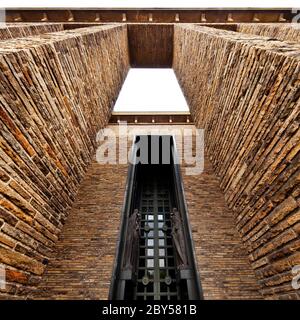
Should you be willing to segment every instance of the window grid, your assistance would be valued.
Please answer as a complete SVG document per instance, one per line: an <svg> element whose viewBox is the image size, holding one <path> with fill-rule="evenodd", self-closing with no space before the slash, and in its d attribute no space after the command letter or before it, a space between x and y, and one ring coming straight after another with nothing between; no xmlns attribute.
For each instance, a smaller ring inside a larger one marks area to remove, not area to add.
<svg viewBox="0 0 300 320"><path fill-rule="evenodd" d="M171 234L171 223L170 219L171 201L168 183L158 181L153 177L147 177L143 183L140 202L141 222L141 230L139 248L139 257L137 285L135 291L135 298L139 300L177 300L179 296L175 273L175 263L173 246Z"/></svg>

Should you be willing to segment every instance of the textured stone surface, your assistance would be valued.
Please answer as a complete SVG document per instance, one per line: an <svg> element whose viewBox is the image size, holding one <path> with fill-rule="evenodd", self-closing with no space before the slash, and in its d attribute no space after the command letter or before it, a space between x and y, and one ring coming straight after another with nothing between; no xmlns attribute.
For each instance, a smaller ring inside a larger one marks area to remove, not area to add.
<svg viewBox="0 0 300 320"><path fill-rule="evenodd" d="M8 282L5 292L0 293L0 297L27 297L35 289L46 265L51 261L47 274L34 297L47 298L107 298L115 249L118 224L105 225L111 205L103 208L93 226L86 218L85 200L90 207L91 218L98 213L98 203L115 202L113 221L118 222L123 192L117 182L126 177L124 167L104 168L102 173L99 166L92 165L73 208L72 205L86 169L94 156L96 132L107 124L112 106L128 69L127 25L115 25L73 30L32 37L2 41L0 45L0 146L0 262L5 264ZM205 128L206 149L210 159L203 174L197 177L183 176L200 274L205 298L259 298L258 284L265 298L299 299L299 292L291 287L292 267L300 263L299 245L300 225L300 156L299 103L300 45L271 39L288 39L292 33L283 29L279 32L262 26L269 38L196 26L175 26L173 65L188 101L197 126ZM153 54L148 60L153 64L170 59L171 41L167 26L157 43L154 33L142 39L135 38ZM242 237L258 281L254 281L253 273L249 267L242 244L234 228L234 223ZM56 242L67 217L73 210L61 238ZM16 30L15 37L28 36L24 31ZM218 185L218 181L225 194L228 209ZM138 49L139 60L143 58L143 50ZM96 199L102 191L106 199ZM92 173L101 178L93 181ZM90 245L92 251L81 251ZM96 196L91 191L91 186L95 188ZM141 32L147 35L151 28ZM218 178L213 174L210 162ZM58 246L54 253L55 242Z"/></svg>
<svg viewBox="0 0 300 320"><path fill-rule="evenodd" d="M63 24L57 23L39 23L33 24L19 23L17 24L7 24L4 26L0 26L0 41L9 39L25 37L39 35L41 34L54 32L63 31Z"/></svg>
<svg viewBox="0 0 300 320"><path fill-rule="evenodd" d="M247 247L257 277L264 286L263 293L267 298L294 297L298 294L291 284L293 266L299 264L299 254L295 252L295 245L300 236L295 224L299 222L300 132L299 124L300 108L300 45L295 43L287 43L257 36L192 26L175 26L174 68L189 104L197 127L205 128L206 149L225 195L225 199L234 214L237 227ZM277 276L276 285L269 280ZM279 251L285 254L274 256Z"/></svg>
<svg viewBox="0 0 300 320"><path fill-rule="evenodd" d="M36 292L30 296L35 299L107 299L110 285L119 229L121 212L123 204L127 174L127 165L101 165L94 161L88 169L68 218L55 249L57 254L51 261Z"/></svg>
<svg viewBox="0 0 300 320"><path fill-rule="evenodd" d="M205 159L205 168L203 173L199 175L185 175L184 165L182 170L185 194L188 207L189 216L200 278L205 299L263 299L259 291L260 287L249 262L247 255L247 251L236 228L232 211L227 207L223 193L219 186L219 182L213 171L212 166L207 156Z"/></svg>
<svg viewBox="0 0 300 320"><path fill-rule="evenodd" d="M124 199L127 174L127 165L101 165L93 162L86 174L62 232L56 247L56 256L50 263L37 291L30 297L36 299L107 299L115 256L122 208ZM259 287L249 263L244 246L234 224L234 220L230 211L227 207L216 177L213 172L209 160L205 158L205 171L201 175L192 176L185 174L185 165L182 166L183 180L196 252L196 257L205 299L260 299ZM137 134L147 134L149 129L162 129L170 127L182 130L182 126L131 126L130 128L135 128ZM194 126L183 126L193 131ZM110 126L114 131L118 126ZM132 147L129 142L127 148Z"/></svg>
<svg viewBox="0 0 300 320"><path fill-rule="evenodd" d="M0 75L1 79L0 122L1 133L0 138L1 147L0 154L1 167L0 172L0 246L1 250L0 260L11 273L5 294L26 295L35 284L34 277L40 276L53 253L53 248L66 218L66 209L70 208L86 169L94 154L96 145L95 139L97 131L104 127L109 119L112 107L128 70L127 32L125 26L116 25L67 31L13 40L2 41L0 45ZM25 272L21 282L18 272ZM28 276L28 282L23 280Z"/></svg>
<svg viewBox="0 0 300 320"><path fill-rule="evenodd" d="M274 23L270 24L266 23L241 23L237 25L237 31L239 32L258 35L263 36L271 37L272 38L281 40L288 41L300 42L300 29L298 23Z"/></svg>

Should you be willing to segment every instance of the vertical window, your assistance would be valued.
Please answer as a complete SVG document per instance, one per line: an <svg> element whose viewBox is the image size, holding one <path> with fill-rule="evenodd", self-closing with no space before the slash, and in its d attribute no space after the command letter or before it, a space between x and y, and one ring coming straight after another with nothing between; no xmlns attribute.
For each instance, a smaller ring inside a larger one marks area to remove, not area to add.
<svg viewBox="0 0 300 320"><path fill-rule="evenodd" d="M162 156L160 151L160 161L156 164L134 164L129 170L126 200L120 237L120 243L112 282L110 299L156 300L167 300L198 299L202 296L196 270L190 232L188 226L186 210L178 166L174 164L175 149L172 136L167 138L172 142L168 151L171 155L169 164L162 164ZM159 145L159 150L162 151L162 137L154 137ZM154 147L150 137L143 137L150 147ZM148 156L151 160L151 150L149 146ZM138 152L134 147L133 152ZM137 140L142 138L137 136Z"/></svg>

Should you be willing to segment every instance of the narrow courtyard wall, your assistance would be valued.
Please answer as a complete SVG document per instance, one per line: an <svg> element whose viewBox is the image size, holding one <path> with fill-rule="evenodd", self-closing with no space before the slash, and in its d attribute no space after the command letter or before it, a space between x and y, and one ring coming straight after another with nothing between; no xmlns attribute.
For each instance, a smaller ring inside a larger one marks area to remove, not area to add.
<svg viewBox="0 0 300 320"><path fill-rule="evenodd" d="M67 216L67 210L72 204L87 167L91 162L96 146L96 133L107 124L116 98L129 68L126 26L114 25L66 31L11 41L3 41L0 45L0 69L1 83L0 114L1 140L0 159L1 163L0 176L0 188L1 192L0 205L0 263L5 266L7 284L3 294L23 295L37 284L53 252L53 248Z"/></svg>
<svg viewBox="0 0 300 320"><path fill-rule="evenodd" d="M119 151L131 152L132 140L124 136L120 137L124 132L124 128L119 132L119 125L109 125L107 135L116 138L115 142L117 147L116 153L107 153L107 158L116 160L115 164L105 163L101 164L94 159L82 182L77 196L56 247L56 256L52 259L42 280L37 288L29 297L35 299L107 299L116 260L117 247L120 239L119 234L125 197L126 183L129 165L124 163L120 163ZM195 125L153 125L128 125L127 128L131 138L135 135L160 134L175 135L178 155L182 154L181 160L181 171L188 214L195 251L195 257L203 293L204 299L262 299L259 290L259 285L248 260L246 249L235 227L234 217L227 206L217 178L214 173L209 158L205 156L203 170L192 176L187 169L196 166L189 161L185 161L184 152L180 152L186 144L192 146L193 154L196 154ZM187 129L185 138L182 136ZM123 142L125 137L128 145Z"/></svg>
<svg viewBox="0 0 300 320"><path fill-rule="evenodd" d="M174 37L174 55L173 66L191 110L196 126L205 129L206 151L218 177L228 205L234 214L236 225L248 250L250 260L258 280L263 287L262 292L266 298L299 298L299 292L292 287L293 267L300 264L300 187L300 130L299 126L300 116L300 45L246 34L189 25L183 26L175 26Z"/></svg>

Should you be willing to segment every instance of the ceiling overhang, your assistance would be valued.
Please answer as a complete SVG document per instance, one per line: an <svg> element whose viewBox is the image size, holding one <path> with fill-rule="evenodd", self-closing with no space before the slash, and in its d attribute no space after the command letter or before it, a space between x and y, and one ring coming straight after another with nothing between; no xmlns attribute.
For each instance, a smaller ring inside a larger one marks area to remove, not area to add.
<svg viewBox="0 0 300 320"><path fill-rule="evenodd" d="M232 23L247 22L262 23L285 22L291 22L293 17L298 13L291 8L275 8L273 9L267 8L196 8L6 8L7 22L43 22L47 21L52 22L101 22L105 23L112 22L121 22L125 23L132 22L143 22L147 23L151 22L162 23Z"/></svg>

